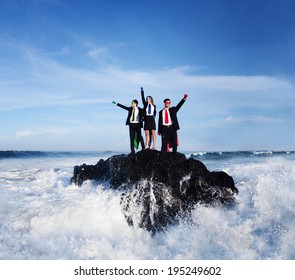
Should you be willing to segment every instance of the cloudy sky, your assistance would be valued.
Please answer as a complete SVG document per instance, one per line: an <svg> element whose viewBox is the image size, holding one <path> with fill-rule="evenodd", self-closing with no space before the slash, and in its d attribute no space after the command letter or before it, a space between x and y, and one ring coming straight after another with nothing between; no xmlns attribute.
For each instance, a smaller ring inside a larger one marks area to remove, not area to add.
<svg viewBox="0 0 295 280"><path fill-rule="evenodd" d="M127 112L111 104L113 100L128 106L133 98L140 99L140 86L144 87L146 94L152 95L159 110L163 107L163 99L169 97L175 106L186 92L190 96L178 114L181 129L179 133L180 151L255 150L295 150L295 2L291 0L249 0L245 1L227 0L124 0L0 0L0 150L4 150L129 151L128 127L124 125ZM159 149L161 141L159 137L157 145Z"/></svg>

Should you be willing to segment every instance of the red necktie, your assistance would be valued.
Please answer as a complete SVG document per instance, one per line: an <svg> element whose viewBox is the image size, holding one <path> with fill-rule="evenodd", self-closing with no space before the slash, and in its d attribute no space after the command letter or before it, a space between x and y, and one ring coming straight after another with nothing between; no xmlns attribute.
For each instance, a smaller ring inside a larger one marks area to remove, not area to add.
<svg viewBox="0 0 295 280"><path fill-rule="evenodd" d="M165 109L165 124L168 124L169 122L169 120L168 109Z"/></svg>

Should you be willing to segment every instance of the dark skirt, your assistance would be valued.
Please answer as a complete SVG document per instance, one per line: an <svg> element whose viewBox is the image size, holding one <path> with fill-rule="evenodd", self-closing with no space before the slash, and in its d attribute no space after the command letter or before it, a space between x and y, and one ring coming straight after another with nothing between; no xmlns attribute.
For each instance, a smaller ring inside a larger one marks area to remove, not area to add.
<svg viewBox="0 0 295 280"><path fill-rule="evenodd" d="M155 119L153 116L145 116L144 119L144 130L156 130L156 126Z"/></svg>

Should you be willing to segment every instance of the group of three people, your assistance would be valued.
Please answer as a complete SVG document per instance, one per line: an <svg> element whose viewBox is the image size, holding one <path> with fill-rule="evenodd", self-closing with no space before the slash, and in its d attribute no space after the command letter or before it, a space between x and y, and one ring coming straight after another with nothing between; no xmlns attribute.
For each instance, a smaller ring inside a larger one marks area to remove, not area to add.
<svg viewBox="0 0 295 280"><path fill-rule="evenodd" d="M136 99L132 100L131 107L129 107L113 101L114 104L128 111L128 117L127 115L126 125L129 125L130 145L131 153L135 154L135 148L138 148L139 142L140 142L142 149L149 149L152 143L152 149L156 149L156 124L155 119L157 111L152 96L144 97L144 91L141 87L141 96L144 107L142 108L138 107L138 102ZM171 107L171 101L167 97L164 101L164 108L159 112L158 125L158 135L161 135L162 142L161 151L162 154L166 155L169 145L171 145L173 153L173 158L176 158L177 148L177 130L180 129L177 117L177 113L186 100L189 95L185 94L182 100L175 107ZM142 126L144 130L146 142L144 143L141 133Z"/></svg>

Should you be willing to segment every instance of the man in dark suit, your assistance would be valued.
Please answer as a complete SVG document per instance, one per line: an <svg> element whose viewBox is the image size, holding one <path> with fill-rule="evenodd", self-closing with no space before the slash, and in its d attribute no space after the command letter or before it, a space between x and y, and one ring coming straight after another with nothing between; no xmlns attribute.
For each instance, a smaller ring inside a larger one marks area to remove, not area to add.
<svg viewBox="0 0 295 280"><path fill-rule="evenodd" d="M141 134L142 122L142 109L138 107L138 101L134 99L133 101L132 99L132 106L128 107L114 101L112 103L118 106L123 109L124 109L128 111L128 115L126 121L126 125L129 125L130 145L131 153L135 155L135 148L138 148L139 142L141 143L142 149L144 149L144 143L143 138Z"/></svg>
<svg viewBox="0 0 295 280"><path fill-rule="evenodd" d="M165 99L164 102L165 106L159 113L158 130L158 134L161 135L162 142L161 153L163 156L167 155L167 146L170 141L172 143L173 155L173 159L177 158L176 157L177 149L177 130L179 130L180 129L177 117L177 113L182 106L186 100L188 96L189 95L185 94L182 100L174 107L170 107L171 103L170 99Z"/></svg>

